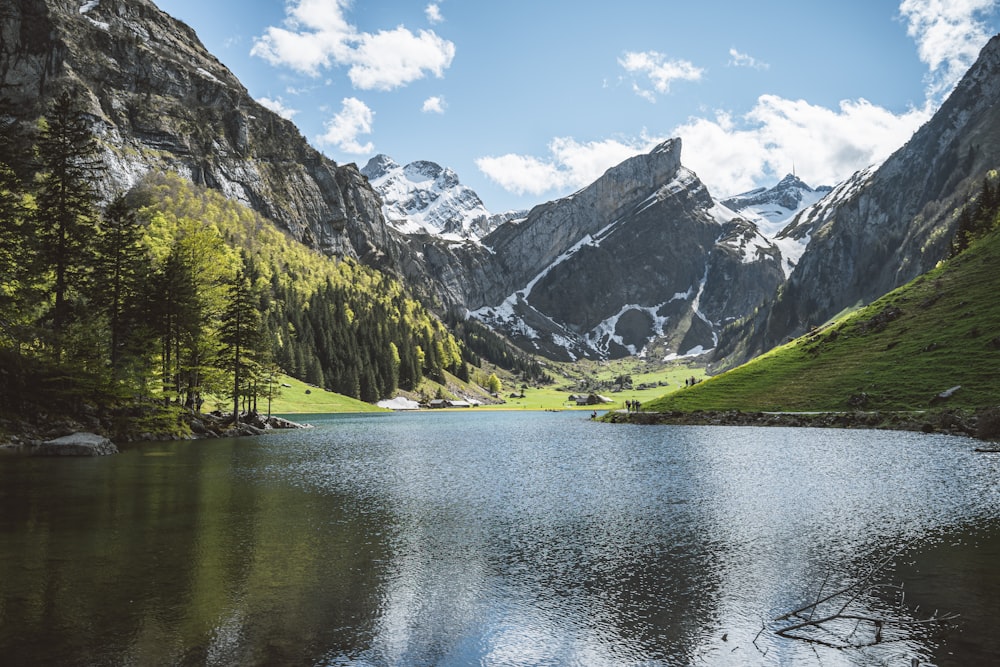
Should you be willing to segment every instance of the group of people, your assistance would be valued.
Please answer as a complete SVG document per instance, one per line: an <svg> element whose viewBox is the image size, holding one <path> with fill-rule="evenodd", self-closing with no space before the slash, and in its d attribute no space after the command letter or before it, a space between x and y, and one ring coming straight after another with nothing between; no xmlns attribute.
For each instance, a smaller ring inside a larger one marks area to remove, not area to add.
<svg viewBox="0 0 1000 667"><path fill-rule="evenodd" d="M688 387L694 386L696 384L700 381L693 376L685 380L685 386Z"/></svg>
<svg viewBox="0 0 1000 667"><path fill-rule="evenodd" d="M636 400L626 400L625 403L626 410L629 412L638 412L640 409L640 401Z"/></svg>

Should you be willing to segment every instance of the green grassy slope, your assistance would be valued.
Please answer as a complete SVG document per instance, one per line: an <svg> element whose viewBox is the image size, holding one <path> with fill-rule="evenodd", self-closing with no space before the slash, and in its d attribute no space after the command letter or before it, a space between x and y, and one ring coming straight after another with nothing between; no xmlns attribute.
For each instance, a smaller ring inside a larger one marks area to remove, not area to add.
<svg viewBox="0 0 1000 667"><path fill-rule="evenodd" d="M280 394L271 402L271 414L308 414L370 412L382 412L381 408L362 401L307 384L289 376L281 376L282 385ZM259 399L258 404L258 411L264 413L267 409L266 399Z"/></svg>
<svg viewBox="0 0 1000 667"><path fill-rule="evenodd" d="M1000 403L1000 236L995 232L976 243L966 252L873 303L728 372L644 405L645 411L698 410L782 411L907 410L926 409L938 394L956 385L962 387L942 405L974 409Z"/></svg>

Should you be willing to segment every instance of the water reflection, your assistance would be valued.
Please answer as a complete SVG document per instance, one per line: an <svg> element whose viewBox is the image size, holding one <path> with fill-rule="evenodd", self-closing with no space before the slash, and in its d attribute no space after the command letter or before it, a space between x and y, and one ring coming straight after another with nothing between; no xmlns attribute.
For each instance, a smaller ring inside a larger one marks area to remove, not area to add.
<svg viewBox="0 0 1000 667"><path fill-rule="evenodd" d="M775 635L772 619L809 600L822 587L844 586L884 555L910 545L887 576L906 580L913 605L938 600L995 621L988 609L1000 580L984 563L981 538L999 525L995 461L975 456L968 440L907 434L782 429L614 427L590 422L579 414L477 413L312 419L318 429L250 440L139 446L117 457L89 461L5 460L0 469L0 648L17 663L106 664L612 665L883 664L918 659L946 664L950 653L981 662L1000 657L996 644L914 633L862 651L825 649ZM872 592L854 603L863 614L900 613L896 600ZM954 585L946 591L928 585L950 570ZM955 580L964 571L976 572L976 581Z"/></svg>

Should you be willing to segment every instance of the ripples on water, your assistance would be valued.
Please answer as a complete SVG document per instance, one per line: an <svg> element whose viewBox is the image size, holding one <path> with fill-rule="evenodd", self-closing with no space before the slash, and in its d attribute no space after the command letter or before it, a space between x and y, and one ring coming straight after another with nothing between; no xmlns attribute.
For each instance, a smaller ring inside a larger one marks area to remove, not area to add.
<svg viewBox="0 0 1000 667"><path fill-rule="evenodd" d="M836 430L615 426L592 423L581 413L480 413L338 417L314 422L318 428L250 441L163 446L178 457L140 458L138 450L125 453L116 465L176 476L195 474L213 500L188 507L194 538L170 526L198 546L170 564L188 595L171 608L179 618L159 621L178 655L213 664L262 663L392 665L824 664L829 665L908 664L910 657L948 662L937 638L911 632L875 647L844 651L775 636L773 619L818 595L856 580L872 563L903 549L886 576L920 576L911 552L946 547L967 527L998 525L997 461L973 453L970 440L905 433ZM912 613L886 597L864 596L858 603L866 613ZM121 652L142 657L141 640L151 635L148 610ZM11 609L11 593L0 582L0 599ZM115 530L130 529L119 520L108 520ZM4 551L7 569L19 556ZM0 605L0 621L12 621ZM205 585L221 599L204 596ZM969 559L975 544L959 553Z"/></svg>

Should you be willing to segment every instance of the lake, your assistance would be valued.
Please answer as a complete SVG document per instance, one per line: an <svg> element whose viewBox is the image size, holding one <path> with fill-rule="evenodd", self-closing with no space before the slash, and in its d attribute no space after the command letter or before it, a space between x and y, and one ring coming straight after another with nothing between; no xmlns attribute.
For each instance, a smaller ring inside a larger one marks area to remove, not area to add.
<svg viewBox="0 0 1000 667"><path fill-rule="evenodd" d="M1000 455L975 453L972 439L899 432L779 428L636 426L595 423L583 412L466 412L309 417L316 428L245 439L129 445L117 456L89 459L0 458L0 657L11 665L821 665L1000 664L1000 571ZM775 618L845 589L815 610L782 621ZM785 637L777 631L805 623Z"/></svg>

